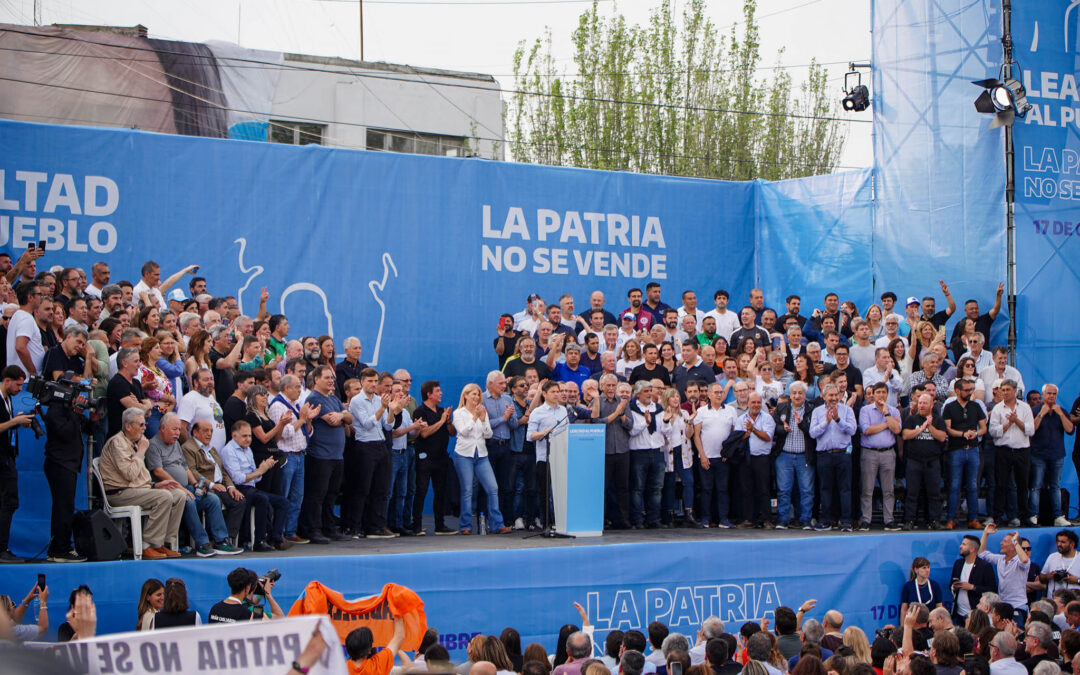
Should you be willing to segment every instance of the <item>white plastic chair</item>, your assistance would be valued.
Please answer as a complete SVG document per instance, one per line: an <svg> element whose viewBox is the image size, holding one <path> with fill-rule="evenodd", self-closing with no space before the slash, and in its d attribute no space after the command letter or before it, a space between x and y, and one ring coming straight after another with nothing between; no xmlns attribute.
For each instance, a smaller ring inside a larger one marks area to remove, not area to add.
<svg viewBox="0 0 1080 675"><path fill-rule="evenodd" d="M110 518L116 520L130 519L132 545L135 560L141 560L144 547L142 537L142 522L143 512L141 507L137 505L121 506L112 506L109 502L105 487L99 471L100 458L93 458L92 463L92 473L102 494L105 514Z"/></svg>

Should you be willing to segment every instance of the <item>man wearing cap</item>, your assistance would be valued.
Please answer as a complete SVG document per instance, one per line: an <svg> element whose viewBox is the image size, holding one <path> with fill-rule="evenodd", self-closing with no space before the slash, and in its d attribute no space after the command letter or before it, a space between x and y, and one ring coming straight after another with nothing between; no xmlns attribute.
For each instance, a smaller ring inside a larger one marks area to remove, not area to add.
<svg viewBox="0 0 1080 675"><path fill-rule="evenodd" d="M520 332L525 332L530 334L534 333L538 326L539 322L543 315L544 306L542 298L538 294L534 293L527 296L525 309L514 314L514 329Z"/></svg>
<svg viewBox="0 0 1080 675"><path fill-rule="evenodd" d="M947 301L947 308L939 312L935 312L936 306L936 300L931 296L925 296L922 300L921 306L922 312L921 320L930 322L935 328L939 329L944 326L956 309L956 303L952 296L946 283L941 279L939 283Z"/></svg>
<svg viewBox="0 0 1080 675"><path fill-rule="evenodd" d="M918 298L913 296L909 296L905 304L905 318L901 325L901 333L906 336L912 335L917 328L918 324L922 319L919 317L920 302Z"/></svg>
<svg viewBox="0 0 1080 675"><path fill-rule="evenodd" d="M169 308L173 313L179 315L183 310L184 303L189 299L181 288L174 288L168 292L167 297Z"/></svg>

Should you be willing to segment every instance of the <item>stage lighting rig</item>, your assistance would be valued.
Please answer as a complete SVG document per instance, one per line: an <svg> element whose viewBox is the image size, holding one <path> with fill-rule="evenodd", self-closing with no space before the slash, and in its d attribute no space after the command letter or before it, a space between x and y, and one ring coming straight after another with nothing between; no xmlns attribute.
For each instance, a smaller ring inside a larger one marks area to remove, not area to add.
<svg viewBox="0 0 1080 675"><path fill-rule="evenodd" d="M979 113L994 114L995 118L991 121L989 128L993 129L1003 126L1011 126L1016 118L1024 118L1032 106L1027 100L1026 91L1021 82L1011 75L1003 79L1004 65L997 79L986 79L972 82L984 90L977 98L974 103L976 109ZM1019 71L1019 64L1014 63Z"/></svg>
<svg viewBox="0 0 1080 675"><path fill-rule="evenodd" d="M866 110L871 104L869 88L862 84L860 68L870 68L870 63L863 63L849 62L849 70L844 77L844 88L845 96L841 101L843 109L847 111L861 112Z"/></svg>

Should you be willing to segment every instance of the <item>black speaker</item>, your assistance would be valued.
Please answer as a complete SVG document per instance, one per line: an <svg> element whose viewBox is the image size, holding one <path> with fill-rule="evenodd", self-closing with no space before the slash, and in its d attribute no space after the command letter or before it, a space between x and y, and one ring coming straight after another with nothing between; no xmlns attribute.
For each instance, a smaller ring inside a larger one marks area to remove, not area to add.
<svg viewBox="0 0 1080 675"><path fill-rule="evenodd" d="M122 534L114 522L102 510L76 511L73 523L73 531L76 550L81 555L92 561L118 560L126 548Z"/></svg>

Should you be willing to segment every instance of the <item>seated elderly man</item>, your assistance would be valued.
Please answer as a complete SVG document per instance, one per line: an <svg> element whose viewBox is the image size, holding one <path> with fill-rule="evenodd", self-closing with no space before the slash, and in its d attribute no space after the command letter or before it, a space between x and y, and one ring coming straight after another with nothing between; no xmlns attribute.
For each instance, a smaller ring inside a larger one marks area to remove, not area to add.
<svg viewBox="0 0 1080 675"><path fill-rule="evenodd" d="M153 483L144 459L150 442L142 435L146 426L144 412L139 408L127 408L122 415L122 431L108 439L102 451L99 467L101 477L109 503L117 506L138 505L149 513L149 522L143 527L144 559L178 558L180 554L165 545L167 537L174 544L187 500L191 496L181 484L171 479Z"/></svg>
<svg viewBox="0 0 1080 675"><path fill-rule="evenodd" d="M193 498L186 501L182 522L195 541L196 554L200 557L209 557L219 553L230 555L242 552L229 544L229 534L223 514L222 505L214 489L218 482L199 477L188 465L179 442L182 421L175 413L169 412L162 417L159 432L150 442L146 455L146 466L158 480L175 480L186 488ZM200 518L200 513L205 516L205 528Z"/></svg>

